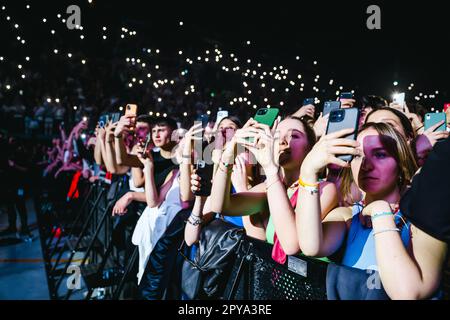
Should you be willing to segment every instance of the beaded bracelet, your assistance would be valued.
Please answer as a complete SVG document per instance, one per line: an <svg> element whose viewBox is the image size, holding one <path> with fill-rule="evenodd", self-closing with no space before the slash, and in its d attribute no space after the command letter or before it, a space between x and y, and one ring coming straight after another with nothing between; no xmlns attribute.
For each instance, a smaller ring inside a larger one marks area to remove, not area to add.
<svg viewBox="0 0 450 320"><path fill-rule="evenodd" d="M371 217L371 219L372 221L379 217L383 216L392 215L394 214L391 212L378 212L374 214Z"/></svg>

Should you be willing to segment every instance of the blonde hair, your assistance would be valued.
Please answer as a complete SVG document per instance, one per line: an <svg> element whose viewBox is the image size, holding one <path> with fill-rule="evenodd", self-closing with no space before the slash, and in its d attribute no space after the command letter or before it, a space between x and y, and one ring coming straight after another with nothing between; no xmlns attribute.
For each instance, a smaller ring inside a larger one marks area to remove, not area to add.
<svg viewBox="0 0 450 320"><path fill-rule="evenodd" d="M385 123L367 123L359 129L359 134L367 129L372 128L378 132L378 134L392 138L395 144L388 144L384 145L392 156L394 157L397 163L399 171L399 189L401 193L404 192L418 168L411 149L407 143L403 135L402 135L390 125ZM354 203L355 201L351 194L351 186L354 181L352 173L350 168L344 168L341 173L342 180L341 183L341 191L344 199L350 203Z"/></svg>

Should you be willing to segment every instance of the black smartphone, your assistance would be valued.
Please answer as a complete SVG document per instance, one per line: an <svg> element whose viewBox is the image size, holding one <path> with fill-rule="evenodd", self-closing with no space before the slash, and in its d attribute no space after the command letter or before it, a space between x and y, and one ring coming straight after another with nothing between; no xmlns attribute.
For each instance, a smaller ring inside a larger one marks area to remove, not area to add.
<svg viewBox="0 0 450 320"><path fill-rule="evenodd" d="M341 105L341 102L339 101L325 101L323 107L323 112L322 116L324 116L328 114L332 111L335 110L340 109Z"/></svg>
<svg viewBox="0 0 450 320"><path fill-rule="evenodd" d="M200 190L194 193L194 195L199 196L203 196L207 197L211 194L212 182L211 182L213 175L213 165L211 164L207 164L205 161L201 160L197 160L196 165L196 174L200 176L201 180L200 181Z"/></svg>
<svg viewBox="0 0 450 320"><path fill-rule="evenodd" d="M339 97L339 99L353 99L354 97L353 93L351 92L342 92Z"/></svg>
<svg viewBox="0 0 450 320"><path fill-rule="evenodd" d="M313 98L308 98L304 99L302 106L309 105L314 105L314 103L315 99Z"/></svg>
<svg viewBox="0 0 450 320"><path fill-rule="evenodd" d="M331 111L330 114L328 123L326 133L327 134L339 131L344 129L353 128L354 132L343 138L349 139L356 140L360 113L358 108L348 108L346 109L340 109ZM353 155L347 155L338 155L337 157L347 162L349 162L353 159Z"/></svg>

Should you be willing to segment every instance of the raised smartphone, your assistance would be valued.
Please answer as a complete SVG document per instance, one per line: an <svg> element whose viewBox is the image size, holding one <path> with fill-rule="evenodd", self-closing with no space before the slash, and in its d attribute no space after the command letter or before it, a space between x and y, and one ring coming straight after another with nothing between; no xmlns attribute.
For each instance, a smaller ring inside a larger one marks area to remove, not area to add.
<svg viewBox="0 0 450 320"><path fill-rule="evenodd" d="M207 164L205 161L201 160L197 160L196 165L196 174L200 176L201 180L200 181L200 190L195 192L194 195L199 196L203 196L207 197L211 194L212 182L211 182L213 174L213 165L211 164Z"/></svg>
<svg viewBox="0 0 450 320"><path fill-rule="evenodd" d="M446 131L446 113L442 112L438 113L429 113L425 114L424 121L424 130L426 130L441 121L444 121L444 123L436 129L434 130L435 132L442 131Z"/></svg>
<svg viewBox="0 0 450 320"><path fill-rule="evenodd" d="M332 111L335 110L340 109L341 105L341 102L339 101L325 101L323 107L323 112L322 116L324 116L328 114Z"/></svg>
<svg viewBox="0 0 450 320"><path fill-rule="evenodd" d="M330 114L326 132L328 134L342 130L351 128L354 129L354 132L342 138L356 140L360 113L358 108L348 108L346 109L340 109L331 111ZM337 157L342 160L349 162L353 159L353 155L338 155Z"/></svg>
<svg viewBox="0 0 450 320"><path fill-rule="evenodd" d="M275 121L279 114L279 109L277 108L262 108L258 110L257 111L255 117L254 115L254 120L262 124L266 124L270 127L272 127Z"/></svg>

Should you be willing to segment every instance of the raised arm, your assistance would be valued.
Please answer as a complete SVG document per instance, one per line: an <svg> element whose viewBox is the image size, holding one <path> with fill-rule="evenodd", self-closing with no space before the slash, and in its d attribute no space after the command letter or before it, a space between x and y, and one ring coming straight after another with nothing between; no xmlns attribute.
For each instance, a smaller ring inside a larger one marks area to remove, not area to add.
<svg viewBox="0 0 450 320"><path fill-rule="evenodd" d="M305 255L322 257L332 255L341 245L346 233L347 223L351 218L351 209L343 207L334 209L326 216L327 212L336 204L337 200L336 190L330 185L324 186L324 190L328 188L330 194L335 196L329 201L321 201L319 190L318 175L323 168L332 163L344 167L349 167L348 163L336 157L337 154L348 154L359 155L360 151L357 149L358 143L352 140L339 138L352 132L352 128L331 134L322 137L308 154L303 161L300 172L300 179L301 185L299 191L296 209L296 225L300 249ZM330 203L327 208L322 208L326 203Z"/></svg>
<svg viewBox="0 0 450 320"><path fill-rule="evenodd" d="M114 131L115 149L115 155L118 165L131 167L134 168L142 168L142 164L139 160L135 154L129 154L125 145L123 136L125 132L129 131L129 127L132 123L132 116L123 115L120 119Z"/></svg>
<svg viewBox="0 0 450 320"><path fill-rule="evenodd" d="M409 253L405 247L398 232L381 232L377 234L378 231L387 230L394 230L396 226L392 215L384 215L372 220L375 242L376 257L382 284L387 293L391 299L421 299L430 298L433 293L438 289L440 282L443 268L447 255L447 245L443 242L434 238L412 225L411 228L411 249ZM385 201L380 200L371 203L363 211L363 215L372 217L375 213L386 212L391 212L390 205Z"/></svg>

